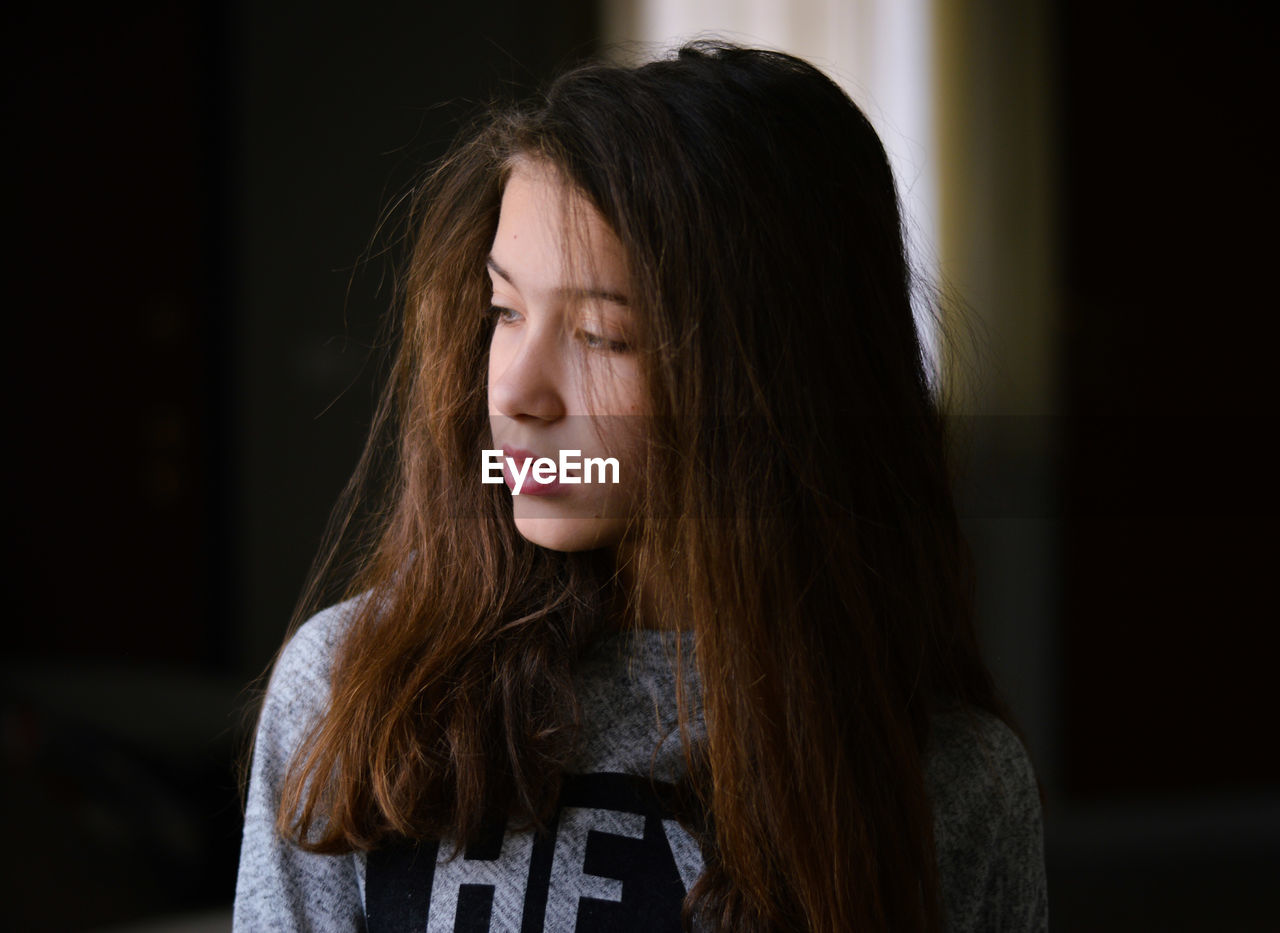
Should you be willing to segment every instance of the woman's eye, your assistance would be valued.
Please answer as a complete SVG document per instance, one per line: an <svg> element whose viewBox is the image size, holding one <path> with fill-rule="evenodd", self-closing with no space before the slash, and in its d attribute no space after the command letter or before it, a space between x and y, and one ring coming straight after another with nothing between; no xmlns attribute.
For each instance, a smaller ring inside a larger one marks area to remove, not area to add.
<svg viewBox="0 0 1280 933"><path fill-rule="evenodd" d="M622 354L631 351L631 345L625 341L608 338L598 334L584 330L579 330L578 334L584 345L591 349L598 349L613 353Z"/></svg>
<svg viewBox="0 0 1280 933"><path fill-rule="evenodd" d="M519 320L520 316L518 312L513 309L507 307L495 305L491 305L488 310L490 315L499 323L512 323Z"/></svg>

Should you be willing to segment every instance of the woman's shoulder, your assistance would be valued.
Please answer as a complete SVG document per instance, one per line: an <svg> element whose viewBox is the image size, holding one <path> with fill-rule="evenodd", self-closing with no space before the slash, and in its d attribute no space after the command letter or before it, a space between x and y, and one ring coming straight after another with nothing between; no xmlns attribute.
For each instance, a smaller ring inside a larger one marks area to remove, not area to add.
<svg viewBox="0 0 1280 933"><path fill-rule="evenodd" d="M333 667L342 641L365 597L357 597L319 611L298 627L282 648L274 664L260 713L257 744L260 754L269 754L268 749L278 749L282 756L291 751L328 704Z"/></svg>
<svg viewBox="0 0 1280 933"><path fill-rule="evenodd" d="M949 930L992 929L1039 930L1047 926L1047 902L1044 873L1042 823L1039 787L1029 755L1014 730L998 717L975 708L943 712L933 719L927 753L926 779L934 810L935 840Z"/></svg>
<svg viewBox="0 0 1280 933"><path fill-rule="evenodd" d="M1019 737L1007 723L987 711L975 708L960 708L936 714L931 723L927 754L926 773L933 789L947 790L947 796L959 799L976 795L992 805L1012 803L1029 790L1038 797L1036 780L1029 756Z"/></svg>
<svg viewBox="0 0 1280 933"><path fill-rule="evenodd" d="M339 645L360 604L359 598L329 607L314 615L299 627L288 640L278 655L260 706L256 730L247 814L260 816L273 822L280 788L290 761L311 728L324 713L329 703L331 674Z"/></svg>
<svg viewBox="0 0 1280 933"><path fill-rule="evenodd" d="M339 647L352 621L367 597L362 595L328 607L314 614L298 627L282 648L273 670L271 690L275 690L288 684L308 684L327 687Z"/></svg>
<svg viewBox="0 0 1280 933"><path fill-rule="evenodd" d="M931 724L925 772L927 784L934 806L936 829L940 844L956 836L966 842L994 833L1011 821L1039 823L1040 806L1038 785L1030 759L1022 743L1011 727L998 717L979 709L960 709L937 714Z"/></svg>
<svg viewBox="0 0 1280 933"><path fill-rule="evenodd" d="M358 598L324 609L299 626L278 655L259 715L248 790L245 803L245 819L233 924L236 930L353 929L362 926L359 863L347 856L324 856L303 851L276 831L276 821L289 764L329 702L331 672L342 640L361 603Z"/></svg>

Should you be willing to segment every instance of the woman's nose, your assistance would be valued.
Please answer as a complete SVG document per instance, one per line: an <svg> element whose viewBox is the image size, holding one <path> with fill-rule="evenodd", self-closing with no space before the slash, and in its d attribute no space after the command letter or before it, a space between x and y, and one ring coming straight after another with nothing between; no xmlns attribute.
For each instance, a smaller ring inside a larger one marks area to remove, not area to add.
<svg viewBox="0 0 1280 933"><path fill-rule="evenodd" d="M511 418L530 417L545 421L554 421L566 415L566 405L561 383L565 372L558 357L556 334L550 330L544 333L529 329L520 334L496 338L491 346L489 398L491 410Z"/></svg>

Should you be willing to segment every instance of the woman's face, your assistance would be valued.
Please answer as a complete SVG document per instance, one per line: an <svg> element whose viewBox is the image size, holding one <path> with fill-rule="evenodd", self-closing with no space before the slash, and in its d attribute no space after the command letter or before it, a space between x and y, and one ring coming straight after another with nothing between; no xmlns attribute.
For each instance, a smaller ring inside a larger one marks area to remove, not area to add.
<svg viewBox="0 0 1280 933"><path fill-rule="evenodd" d="M495 320L488 365L488 399L493 449L502 449L501 456L489 454L491 483L500 474L511 493L516 528L528 541L554 550L574 551L613 546L621 541L634 507L644 435L645 395L634 346L635 327L627 300L628 267L621 243L586 198L544 163L522 158L513 169L504 192L498 226L488 263Z"/></svg>

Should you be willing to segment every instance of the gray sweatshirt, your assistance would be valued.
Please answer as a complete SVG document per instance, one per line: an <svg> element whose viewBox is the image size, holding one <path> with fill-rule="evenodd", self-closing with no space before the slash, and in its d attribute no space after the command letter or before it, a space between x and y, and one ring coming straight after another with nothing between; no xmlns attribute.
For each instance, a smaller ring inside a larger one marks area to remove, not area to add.
<svg viewBox="0 0 1280 933"><path fill-rule="evenodd" d="M683 754L678 733L672 655L683 637L684 669L692 670L692 641L687 635L653 631L606 637L593 647L575 674L584 723L579 750L566 778L553 823L545 835L501 826L454 858L450 845L430 842L338 856L308 854L276 835L274 823L283 774L307 727L325 709L334 654L351 607L348 603L321 612L301 627L286 647L272 675L256 735L233 919L238 933L265 931L524 931L679 931L681 901L704 867L697 843L674 816L665 792L683 772ZM938 716L932 727L926 777L934 808L937 852L948 931L1038 931L1048 929L1040 807L1033 771L1020 742L1004 724L987 714Z"/></svg>

